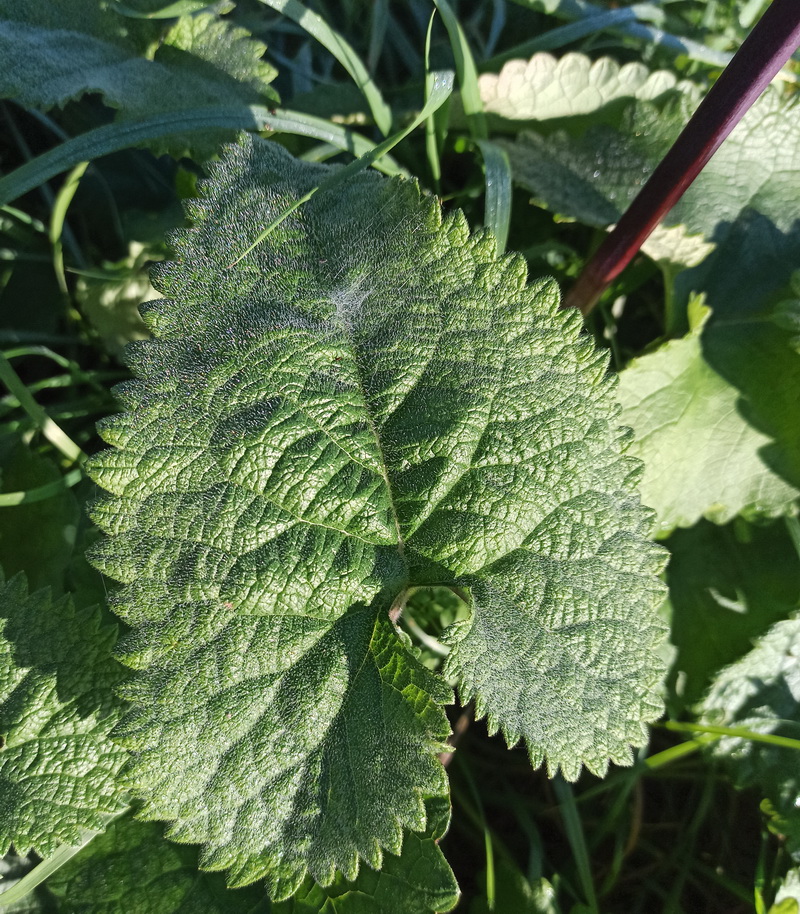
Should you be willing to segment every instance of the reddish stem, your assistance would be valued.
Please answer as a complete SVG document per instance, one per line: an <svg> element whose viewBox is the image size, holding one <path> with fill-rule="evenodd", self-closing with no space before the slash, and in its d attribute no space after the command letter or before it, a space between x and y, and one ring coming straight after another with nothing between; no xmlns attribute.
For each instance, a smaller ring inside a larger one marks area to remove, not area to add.
<svg viewBox="0 0 800 914"><path fill-rule="evenodd" d="M759 21L689 121L675 142L623 216L587 263L575 284L565 297L562 307L576 307L585 315L591 310L604 290L624 269L656 226L682 195L742 117L800 45L800 2L796 0L773 0Z"/></svg>

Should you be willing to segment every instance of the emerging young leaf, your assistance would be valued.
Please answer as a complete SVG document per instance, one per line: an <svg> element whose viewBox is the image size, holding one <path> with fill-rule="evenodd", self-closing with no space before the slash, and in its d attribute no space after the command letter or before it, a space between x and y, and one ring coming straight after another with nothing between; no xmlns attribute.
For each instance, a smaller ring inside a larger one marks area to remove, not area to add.
<svg viewBox="0 0 800 914"><path fill-rule="evenodd" d="M264 228L332 173L331 169L294 160L276 144L246 139L229 152L190 210L196 227L173 238L180 261L157 268L154 283L167 296L144 311L156 339L132 344L128 359L138 378L118 391L127 411L102 425L102 434L115 448L93 458L90 472L111 493L93 514L109 535L95 556L98 567L125 584L115 608L135 629L120 647L125 661L141 671L124 690L134 707L116 733L135 754L129 775L149 817L168 819L172 838L204 844L202 866L229 870L232 885L265 878L275 899L291 896L308 873L323 886L339 871L352 881L361 858L378 869L383 849L400 854L403 829L419 831L426 825L425 799L446 795L446 777L437 755L449 730L440 704L451 701L450 687L413 658L389 621L390 608L410 585L458 585L472 592L472 616L453 631L447 670L512 742L524 737L534 761L576 776L582 763L602 772L609 758L625 763L661 707L656 691L661 672L652 650L661 632L652 607L661 597L662 552L642 538L651 520L633 490L638 464L623 456L607 362L580 333L578 315L560 313L555 287L543 282L527 287L521 258L497 258L491 235L470 235L460 213L443 220L438 203L410 183L361 172L332 192L319 192L262 238Z"/></svg>
<svg viewBox="0 0 800 914"><path fill-rule="evenodd" d="M116 811L124 804L118 774L125 757L125 751L110 741L108 732L120 716L121 702L112 695L124 672L110 655L116 636L116 628L101 624L97 609L76 610L68 597L53 602L48 589L29 594L23 575L4 583L0 576L0 854L5 854L12 844L19 854L32 850L46 856L60 844L78 844L84 829L103 830L103 816Z"/></svg>
<svg viewBox="0 0 800 914"><path fill-rule="evenodd" d="M800 736L800 619L791 619L778 622L746 656L719 674L700 707L700 722L796 739ZM794 747L771 745L738 737L725 737L713 746L713 753L726 763L741 786L755 786L762 790L772 806L777 830L787 838L787 850L800 861L800 811L796 802L800 792L800 769L797 764L798 750Z"/></svg>

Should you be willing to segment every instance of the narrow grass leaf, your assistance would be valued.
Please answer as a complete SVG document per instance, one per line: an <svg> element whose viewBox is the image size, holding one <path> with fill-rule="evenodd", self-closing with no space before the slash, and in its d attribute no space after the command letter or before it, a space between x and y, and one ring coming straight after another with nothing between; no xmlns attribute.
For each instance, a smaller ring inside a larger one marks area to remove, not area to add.
<svg viewBox="0 0 800 914"><path fill-rule="evenodd" d="M559 808L578 872L579 879L591 914L599 914L599 910L592 875L588 852L582 826L571 786L558 774L552 782L559 804Z"/></svg>
<svg viewBox="0 0 800 914"><path fill-rule="evenodd" d="M464 112L467 118L471 134L474 139L485 139L488 135L478 84L477 68L464 31L448 0L433 0L442 18L448 33L455 62L457 76Z"/></svg>
<svg viewBox="0 0 800 914"><path fill-rule="evenodd" d="M357 53L341 34L333 29L316 13L309 9L297 0L258 0L263 4L268 6L293 20L328 50L344 68L358 86L367 101L376 124L384 137L390 132L392 120L391 110L383 98L381 93Z"/></svg>
<svg viewBox="0 0 800 914"><path fill-rule="evenodd" d="M185 15L190 15L205 10L215 5L207 0L178 0L159 9L151 11L140 11L121 2L113 2L110 8L126 17L138 19L164 19L175 18Z"/></svg>
<svg viewBox="0 0 800 914"><path fill-rule="evenodd" d="M114 123L88 131L35 158L0 179L0 204L13 200L85 160L95 158L175 134L219 128L230 128L246 130L267 130L313 137L359 155L376 147L362 136L318 118L297 112L266 108L262 106L209 106L176 113L169 113L137 121ZM403 173L402 169L384 155L380 160L382 171L389 174Z"/></svg>
<svg viewBox="0 0 800 914"><path fill-rule="evenodd" d="M87 829L83 833L81 841L74 845L62 845L44 859L32 870L21 879L8 891L0 893L0 900L3 908L7 908L23 899L48 879L58 870L79 853L101 832ZM106 825L128 812L129 806L116 813L108 815L105 819Z"/></svg>
<svg viewBox="0 0 800 914"><path fill-rule="evenodd" d="M45 411L36 401L24 383L17 374L6 357L0 352L0 379L17 399L23 409L34 423L37 429L71 462L83 462L85 456L79 446L49 417Z"/></svg>
<svg viewBox="0 0 800 914"><path fill-rule="evenodd" d="M409 125L340 170L335 172L327 179L311 189L294 201L276 216L264 229L246 250L231 263L230 267L236 265L258 245L283 221L316 194L322 191L330 191L341 185L359 172L364 170L399 143L437 110L449 97L452 92L453 78L449 71L435 72L431 93L422 109L417 116Z"/></svg>
<svg viewBox="0 0 800 914"><path fill-rule="evenodd" d="M42 501L57 495L65 489L70 488L75 485L81 480L83 475L81 469L73 469L60 479L26 491L19 491L0 494L0 507L10 507Z"/></svg>
<svg viewBox="0 0 800 914"><path fill-rule="evenodd" d="M500 147L489 140L478 140L477 144L482 152L484 162L486 195L484 225L496 236L499 256L505 252L511 215L512 193L512 179L510 165L507 153Z"/></svg>
<svg viewBox="0 0 800 914"><path fill-rule="evenodd" d="M53 263L59 287L64 294L68 294L64 266L62 236L64 230L67 211L80 183L81 179L89 164L87 160L75 166L68 175L55 198L50 220L49 235L53 251Z"/></svg>

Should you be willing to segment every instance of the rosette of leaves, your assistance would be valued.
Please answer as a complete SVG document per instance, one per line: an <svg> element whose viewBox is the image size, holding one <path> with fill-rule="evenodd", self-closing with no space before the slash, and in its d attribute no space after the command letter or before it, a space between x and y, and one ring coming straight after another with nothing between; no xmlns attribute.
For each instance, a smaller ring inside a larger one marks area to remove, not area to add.
<svg viewBox="0 0 800 914"><path fill-rule="evenodd" d="M200 866L227 872L230 886L264 879L274 900L289 898L309 876L322 886L355 878L362 860L374 869L407 846L402 833L431 827L427 809L448 794L440 754L450 731L441 705L453 700L449 683L417 661L392 623L411 587L450 586L470 592L470 616L449 628L446 675L510 743L525 740L533 763L576 778L582 765L602 774L610 759L625 765L661 708L658 687L662 550L643 539L651 520L634 491L639 465L624 455L611 378L575 315L560 312L553 282L528 285L521 257L499 258L489 233L470 234L461 213L443 218L438 203L415 184L363 172L314 195L333 169L295 160L274 143L245 138L227 153L188 210L195 226L172 237L177 261L156 267L153 284L167 297L142 309L154 339L130 344L127 357L136 379L117 388L125 412L102 423L101 434L112 447L90 460L90 473L109 494L94 507L94 519L108 534L93 558L99 568L123 584L113 606L132 628L119 647L120 659L138 671L123 689L131 709L114 736L133 753L127 777L146 818L169 821L168 837L201 845Z"/></svg>

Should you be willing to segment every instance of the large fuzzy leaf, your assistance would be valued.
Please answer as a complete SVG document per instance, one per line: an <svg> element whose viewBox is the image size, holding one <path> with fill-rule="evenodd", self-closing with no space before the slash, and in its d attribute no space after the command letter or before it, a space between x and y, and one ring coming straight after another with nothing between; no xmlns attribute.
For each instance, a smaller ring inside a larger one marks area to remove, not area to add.
<svg viewBox="0 0 800 914"><path fill-rule="evenodd" d="M645 737L644 721L658 715L659 664L651 651L661 632L652 607L660 597L661 552L641 538L650 521L632 489L638 466L622 455L611 381L574 315L560 314L553 284L527 286L520 258L497 259L490 235L470 236L460 213L443 221L438 204L414 184L361 173L332 192L319 192L252 247L268 224L333 172L292 158L273 143L245 140L226 157L191 208L196 227L174 238L179 261L156 269L155 284L168 296L144 311L156 339L132 345L128 359L139 379L119 389L126 412L103 425L102 434L115 448L93 458L90 472L112 494L96 506L95 519L110 535L96 555L97 566L124 584L115 608L135 629L121 647L124 660L141 671L124 693L135 707L116 733L136 754L129 775L149 817L169 820L176 840L204 843L203 866L230 870L233 885L265 877L274 898L288 897L309 874L324 886L339 872L352 880L361 857L377 869L384 849L398 854L403 830L425 828L425 798L445 795L447 779L436 756L449 729L439 704L450 700L450 689L412 657L387 616L393 603L410 585L457 585L472 589L472 617L454 631L448 669L510 740L526 739L533 759L576 776L582 763L602 772L609 757L624 763Z"/></svg>
<svg viewBox="0 0 800 914"><path fill-rule="evenodd" d="M800 619L791 619L778 622L751 651L735 664L723 670L716 678L700 707L699 721L712 725L739 728L759 734L788 737L795 740L800 739ZM799 748L769 744L737 736L723 737L713 748L713 754L727 764L739 785L759 788L772 806L775 829L786 836L790 853L800 861L800 812L797 801L800 791Z"/></svg>
<svg viewBox="0 0 800 914"><path fill-rule="evenodd" d="M0 577L0 852L5 853L11 844L22 854L32 849L45 856L61 844L78 844L84 829L102 830L104 815L120 809L123 792L117 777L126 753L108 739L108 732L119 718L121 703L113 697L113 688L120 682L123 670L110 655L116 636L115 627L101 624L97 609L76 610L68 597L53 602L47 589L28 594L24 577L19 575L4 584Z"/></svg>
<svg viewBox="0 0 800 914"><path fill-rule="evenodd" d="M213 104L241 105L276 101L277 95L268 85L276 74L261 58L266 47L251 38L248 32L209 12L181 18L165 33L161 22L126 18L114 9L112 0L59 0L58 5L46 0L0 0L0 95L36 109L46 110L90 93L99 93L107 105L117 109L121 120ZM190 138L193 150L211 154L213 140ZM177 153L183 150L180 140L171 141L171 149Z"/></svg>

